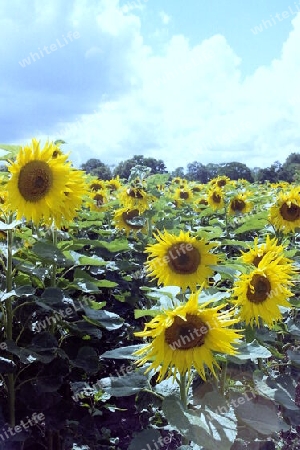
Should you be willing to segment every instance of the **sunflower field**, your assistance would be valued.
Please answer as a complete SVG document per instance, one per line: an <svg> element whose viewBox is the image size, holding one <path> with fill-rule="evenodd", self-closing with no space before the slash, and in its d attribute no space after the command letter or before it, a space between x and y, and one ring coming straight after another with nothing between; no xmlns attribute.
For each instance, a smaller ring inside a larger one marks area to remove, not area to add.
<svg viewBox="0 0 300 450"><path fill-rule="evenodd" d="M1 377L0 450L174 450L300 450L300 333L299 292L300 186L286 183L260 184L218 176L204 185L167 174L151 175L151 171L139 166L133 168L128 182L117 177L106 182L74 168L58 142L42 145L35 139L25 147L6 146L5 159L8 171L1 172L1 219L0 223L1 307L0 373Z"/></svg>

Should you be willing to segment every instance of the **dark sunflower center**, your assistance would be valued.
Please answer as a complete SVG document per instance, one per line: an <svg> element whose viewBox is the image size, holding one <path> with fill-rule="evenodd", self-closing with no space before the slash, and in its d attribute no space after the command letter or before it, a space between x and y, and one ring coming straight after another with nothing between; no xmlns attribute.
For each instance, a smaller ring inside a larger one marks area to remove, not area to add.
<svg viewBox="0 0 300 450"><path fill-rule="evenodd" d="M259 264L262 259L263 259L264 255L264 254L260 256L255 256L252 263L253 263L257 268Z"/></svg>
<svg viewBox="0 0 300 450"><path fill-rule="evenodd" d="M173 323L170 327L165 330L165 342L171 346L172 350L180 349L187 350L195 347L199 347L203 345L207 334L209 330L209 328L198 316L190 314L186 314L186 320L184 320L180 317L176 316Z"/></svg>
<svg viewBox="0 0 300 450"><path fill-rule="evenodd" d="M300 219L300 207L297 205L293 203L290 204L290 206L286 203L284 203L280 208L280 213L284 220L291 221L295 221L299 219Z"/></svg>
<svg viewBox="0 0 300 450"><path fill-rule="evenodd" d="M139 215L139 211L136 209L126 212L123 212L122 217L125 223L131 227L132 228L137 229L141 229L145 226L144 225L143 221L141 221L141 216Z"/></svg>
<svg viewBox="0 0 300 450"><path fill-rule="evenodd" d="M97 191L101 189L101 185L98 183L92 183L90 187L92 191Z"/></svg>
<svg viewBox="0 0 300 450"><path fill-rule="evenodd" d="M98 207L102 206L104 202L104 198L103 195L99 194L97 194L94 196L94 200L96 203L97 207Z"/></svg>
<svg viewBox="0 0 300 450"><path fill-rule="evenodd" d="M143 199L143 197L142 193L140 189L131 189L131 188L127 190L128 197L129 196L134 198Z"/></svg>
<svg viewBox="0 0 300 450"><path fill-rule="evenodd" d="M179 274L191 274L196 272L201 262L201 256L198 250L190 244L183 242L177 243L171 246L167 252L167 256L169 259L168 264L172 271Z"/></svg>
<svg viewBox="0 0 300 450"><path fill-rule="evenodd" d="M243 200L239 199L233 199L231 203L231 209L234 211L242 211L245 207L245 202Z"/></svg>
<svg viewBox="0 0 300 450"><path fill-rule="evenodd" d="M217 183L218 186L221 187L225 186L226 184L226 180L218 180Z"/></svg>
<svg viewBox="0 0 300 450"><path fill-rule="evenodd" d="M214 192L212 196L213 202L216 203L220 203L221 201L221 196L215 192Z"/></svg>
<svg viewBox="0 0 300 450"><path fill-rule="evenodd" d="M18 181L18 188L20 193L25 200L31 202L37 202L45 197L51 188L53 184L53 175L51 169L47 163L43 161L35 160L27 163L20 171Z"/></svg>
<svg viewBox="0 0 300 450"><path fill-rule="evenodd" d="M268 297L271 291L271 285L268 279L262 275L256 274L252 276L251 285L252 286L248 286L247 293L247 297L250 302L257 303L263 303Z"/></svg>
<svg viewBox="0 0 300 450"><path fill-rule="evenodd" d="M185 191L181 191L179 195L180 199L182 199L187 200L189 197L189 193Z"/></svg>

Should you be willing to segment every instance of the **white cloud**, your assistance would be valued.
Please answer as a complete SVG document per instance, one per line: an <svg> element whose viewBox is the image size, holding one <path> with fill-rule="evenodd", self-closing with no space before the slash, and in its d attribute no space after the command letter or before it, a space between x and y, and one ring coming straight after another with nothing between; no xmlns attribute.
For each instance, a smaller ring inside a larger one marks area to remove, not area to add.
<svg viewBox="0 0 300 450"><path fill-rule="evenodd" d="M140 17L134 14L142 9L144 15L152 5L144 0L128 2L126 11L118 6L118 0L76 0L71 3L47 0L45 9L40 7L40 2L36 0L33 21L21 1L0 4L0 47L5 55L1 65L2 84L0 88L2 101L1 126L5 142L26 142L32 137L55 139L61 138L68 142L66 149L71 149L74 162L79 164L92 157L97 157L107 164L115 164L136 154L143 154L164 160L169 170L196 160L202 163L240 161L252 167L269 165L276 160L284 161L291 152L300 150L300 93L299 89L300 61L298 46L300 35L300 14L293 21L293 30L284 44L280 58L243 79L240 69L241 60L222 35L215 35L193 46L184 35L166 37L159 53L144 42ZM78 31L80 38L23 68L17 62L66 35L70 31Z"/></svg>
<svg viewBox="0 0 300 450"><path fill-rule="evenodd" d="M163 25L168 25L171 20L171 16L170 16L163 11L160 11L159 14L159 16Z"/></svg>

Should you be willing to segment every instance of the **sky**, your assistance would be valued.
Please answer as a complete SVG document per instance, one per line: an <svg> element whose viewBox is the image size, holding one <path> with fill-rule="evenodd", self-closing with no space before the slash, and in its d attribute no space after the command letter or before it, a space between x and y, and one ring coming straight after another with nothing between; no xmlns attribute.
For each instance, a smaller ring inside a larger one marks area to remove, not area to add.
<svg viewBox="0 0 300 450"><path fill-rule="evenodd" d="M276 161L284 162L290 153L300 151L300 0L252 0L246 3L239 0L12 0L0 0L0 44L1 54L0 77L0 143L28 145L33 137L39 139L42 144L47 141L64 140L63 150L70 153L70 159L77 168L91 158L97 158L112 168L120 162L137 155L162 159L169 171L195 161L207 163L243 162L249 167L267 167Z"/></svg>

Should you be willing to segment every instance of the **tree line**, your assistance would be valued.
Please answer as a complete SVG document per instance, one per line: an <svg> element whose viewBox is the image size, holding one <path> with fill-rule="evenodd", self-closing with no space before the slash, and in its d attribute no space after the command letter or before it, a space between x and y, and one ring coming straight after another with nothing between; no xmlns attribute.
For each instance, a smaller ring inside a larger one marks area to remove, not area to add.
<svg viewBox="0 0 300 450"><path fill-rule="evenodd" d="M113 168L103 162L99 159L93 158L82 164L81 168L88 173L104 180L108 180L114 177L118 176L122 179L128 180L132 169L137 166L151 169L151 174L160 174L169 173L173 177L180 177L192 181L196 181L200 183L206 183L217 176L224 175L233 180L244 179L250 182L269 182L274 183L282 181L293 182L300 182L300 153L291 153L283 164L276 160L270 167L264 168L257 167L250 169L246 164L238 162L220 163L209 163L205 165L200 162L195 161L188 164L186 170L182 167L177 167L174 171L169 172L164 164L163 160L150 157L145 157L142 155L134 155L132 158L122 161Z"/></svg>

